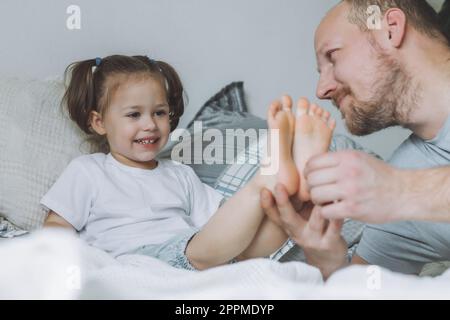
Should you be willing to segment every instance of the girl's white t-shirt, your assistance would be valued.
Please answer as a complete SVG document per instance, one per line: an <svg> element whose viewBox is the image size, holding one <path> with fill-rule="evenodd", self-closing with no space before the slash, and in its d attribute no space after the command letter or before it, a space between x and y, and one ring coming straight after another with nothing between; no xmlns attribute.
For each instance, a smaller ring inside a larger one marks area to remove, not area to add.
<svg viewBox="0 0 450 320"><path fill-rule="evenodd" d="M42 205L56 213L66 220L80 233L80 237L92 245L108 252L115 256L132 252L144 245L160 244L193 227L201 228L218 209L223 198L221 194L209 186L202 183L190 167L170 160L159 160L156 168L152 170L129 167L119 162L110 154L98 154L79 156L72 161L41 201Z"/></svg>

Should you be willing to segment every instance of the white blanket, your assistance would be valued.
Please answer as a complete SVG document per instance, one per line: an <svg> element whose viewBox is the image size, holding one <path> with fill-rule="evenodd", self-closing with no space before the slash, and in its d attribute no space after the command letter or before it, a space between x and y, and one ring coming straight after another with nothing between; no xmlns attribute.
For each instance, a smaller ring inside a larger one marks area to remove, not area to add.
<svg viewBox="0 0 450 320"><path fill-rule="evenodd" d="M204 272L192 272L173 268L164 263L152 258L134 255L124 256L114 259L106 253L88 246L70 233L46 230L22 238L0 241L0 257L1 261L0 280L0 299L143 299L340 299L450 299L450 271L437 278L421 278L397 274L375 267L355 267L347 268L336 273L325 283L317 269L299 262L283 263L259 259L212 269Z"/></svg>

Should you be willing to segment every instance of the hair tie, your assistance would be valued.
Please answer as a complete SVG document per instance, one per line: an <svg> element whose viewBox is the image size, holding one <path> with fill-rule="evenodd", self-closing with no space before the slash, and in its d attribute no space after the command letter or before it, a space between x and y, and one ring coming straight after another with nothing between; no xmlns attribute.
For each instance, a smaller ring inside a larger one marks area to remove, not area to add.
<svg viewBox="0 0 450 320"><path fill-rule="evenodd" d="M163 74L163 70L162 69L158 63L159 62L153 59L148 56L146 56L148 59L151 65L155 65L160 73Z"/></svg>
<svg viewBox="0 0 450 320"><path fill-rule="evenodd" d="M100 65L102 61L103 60L99 57L98 57L94 59L96 60L95 61L96 67L100 66Z"/></svg>
<svg viewBox="0 0 450 320"><path fill-rule="evenodd" d="M143 56L146 57L149 61L152 65L155 61L147 55Z"/></svg>

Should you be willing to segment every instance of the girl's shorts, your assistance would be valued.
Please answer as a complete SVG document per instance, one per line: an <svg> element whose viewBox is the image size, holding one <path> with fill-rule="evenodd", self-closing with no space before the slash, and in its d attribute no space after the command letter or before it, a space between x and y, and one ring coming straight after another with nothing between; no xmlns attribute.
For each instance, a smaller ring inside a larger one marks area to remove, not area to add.
<svg viewBox="0 0 450 320"><path fill-rule="evenodd" d="M191 228L161 244L153 245L147 245L143 246L136 250L133 254L137 254L149 256L163 261L167 263L176 268L189 270L194 271L198 270L191 264L186 256L186 250L187 246L190 241L199 231L199 229ZM234 260L229 264L237 262Z"/></svg>
<svg viewBox="0 0 450 320"><path fill-rule="evenodd" d="M185 254L187 246L191 239L197 234L199 230L194 228L191 228L178 235L173 237L165 242L161 244L151 245L145 245L136 250L134 254L144 255L156 258L165 262L176 268L189 270L196 271L196 267L192 266Z"/></svg>

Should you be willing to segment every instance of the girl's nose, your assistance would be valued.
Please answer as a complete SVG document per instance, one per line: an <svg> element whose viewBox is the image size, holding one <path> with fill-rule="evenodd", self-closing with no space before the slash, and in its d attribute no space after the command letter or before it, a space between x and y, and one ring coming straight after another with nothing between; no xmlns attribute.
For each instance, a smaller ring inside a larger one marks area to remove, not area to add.
<svg viewBox="0 0 450 320"><path fill-rule="evenodd" d="M156 123L152 117L151 116L148 116L144 117L143 127L144 131L153 131L157 129L157 127Z"/></svg>

